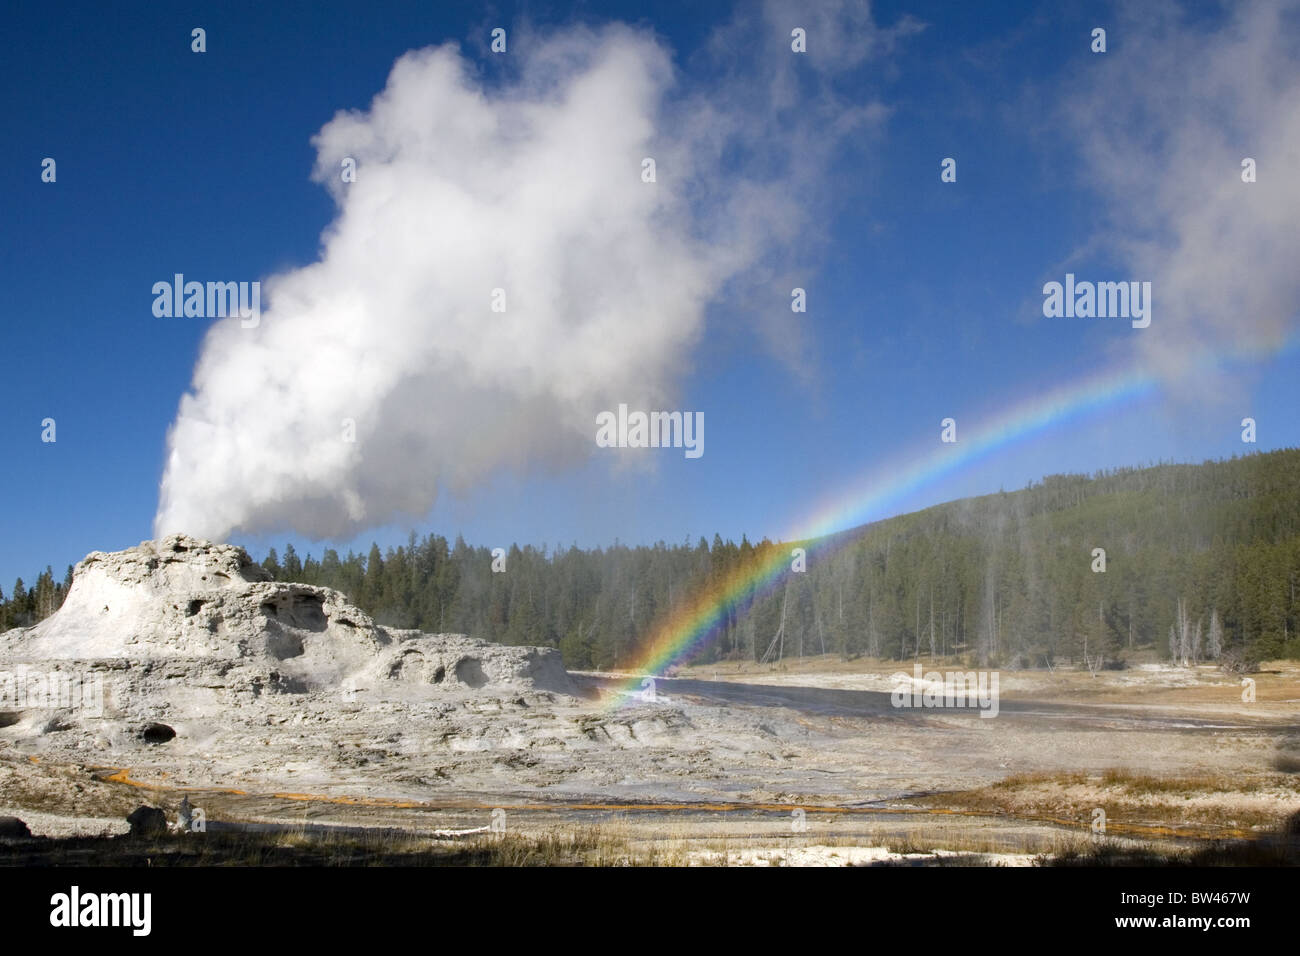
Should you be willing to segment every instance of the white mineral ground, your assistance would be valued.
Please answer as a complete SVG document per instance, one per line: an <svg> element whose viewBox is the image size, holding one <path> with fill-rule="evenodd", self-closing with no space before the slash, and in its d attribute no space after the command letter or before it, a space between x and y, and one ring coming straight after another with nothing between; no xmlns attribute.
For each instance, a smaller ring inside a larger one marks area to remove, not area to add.
<svg viewBox="0 0 1300 956"><path fill-rule="evenodd" d="M861 862L882 858L876 842L937 827L979 829L992 845L1039 846L1060 826L1042 818L924 816L916 795L983 787L1016 773L1096 773L1120 767L1147 774L1249 776L1267 772L1300 734L1300 674L1291 666L1260 677L1257 702L1242 702L1239 679L1213 670L1152 666L1114 672L1002 672L1000 714L894 708L889 697L898 663L864 669L825 656L782 669L735 665L696 668L686 677L659 680L652 702L621 696L622 675L567 673L558 651L382 627L332 589L274 581L239 548L176 535L117 553L94 552L79 564L64 607L41 624L0 634L0 693L0 811L25 818L36 834L95 833L120 831L120 793L173 810L183 790L217 822L382 826L448 834L486 826L492 808L505 807L513 828L615 822L633 840L708 838L751 842L731 862L766 862L767 844L791 835L791 808L806 808L807 829L786 862ZM1237 796L1279 816L1299 808L1295 788L1267 786ZM78 689L75 700L39 700L40 682L57 672ZM95 681L102 682L102 708L95 705Z"/></svg>

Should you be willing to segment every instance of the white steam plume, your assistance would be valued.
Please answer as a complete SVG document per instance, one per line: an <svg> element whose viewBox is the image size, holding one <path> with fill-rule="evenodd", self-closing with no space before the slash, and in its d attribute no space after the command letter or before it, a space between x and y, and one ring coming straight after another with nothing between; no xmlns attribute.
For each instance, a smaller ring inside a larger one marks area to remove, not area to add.
<svg viewBox="0 0 1300 956"><path fill-rule="evenodd" d="M426 514L441 487L467 490L499 468L562 468L592 453L597 412L617 406L669 408L702 328L706 305L737 275L788 268L791 249L813 247L816 199L835 144L880 123L886 111L869 100L838 130L821 125L840 101L829 74L861 63L828 58L803 77L804 96L779 104L734 66L754 61L767 83L790 88L795 72L785 14L771 5L746 34L734 23L719 32L723 48L707 51L716 75L708 91L670 100L675 77L669 55L652 34L617 25L511 39L512 78L487 89L453 44L402 55L367 112L340 113L318 134L315 179L328 187L339 207L317 263L266 280L260 326L244 329L237 317L213 325L171 432L154 533L186 532L220 540L232 533L292 530L314 538L345 536L367 527ZM865 5L817 4L826 29L866 29ZM645 156L656 161L657 183L641 181ZM871 28L872 49L889 45L891 33ZM356 160L356 182L342 182L341 162ZM493 289L505 290L506 312L491 311ZM355 421L355 443L343 441L345 419Z"/></svg>
<svg viewBox="0 0 1300 956"><path fill-rule="evenodd" d="M1294 174L1300 151L1300 2L1228 5L1220 21L1208 25L1184 7L1164 1L1126 7L1109 30L1114 49L1090 58L1063 104L1063 115L1077 140L1090 182L1106 200L1107 225L1096 242L1113 250L1131 266L1132 277L1153 282L1153 324L1135 337L1144 362L1168 380L1182 380L1199 351L1269 350L1281 344L1300 325L1300 178ZM1244 158L1257 162L1257 182L1242 182Z"/></svg>

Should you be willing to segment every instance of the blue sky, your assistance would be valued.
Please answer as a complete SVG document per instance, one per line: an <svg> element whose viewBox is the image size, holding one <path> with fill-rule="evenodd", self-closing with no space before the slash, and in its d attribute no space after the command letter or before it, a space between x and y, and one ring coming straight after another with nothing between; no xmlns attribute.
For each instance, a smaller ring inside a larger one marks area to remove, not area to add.
<svg viewBox="0 0 1300 956"><path fill-rule="evenodd" d="M1046 474L1170 460L1193 461L1300 444L1297 355L1267 346L1296 327L1295 278L1280 265L1282 224L1219 198L1224 236L1254 236L1266 252L1236 247L1249 268L1215 271L1218 255L1200 217L1205 157L1261 156L1261 182L1245 186L1228 167L1223 179L1294 213L1297 196L1282 163L1298 139L1267 108L1291 80L1268 73L1295 51L1296 19L1246 24L1212 6L1137 14L1106 5L875 3L870 20L893 38L829 82L843 104L881 103L879 124L834 146L802 185L814 199L789 265L808 294L808 313L790 313L788 290L744 270L702 304L703 320L668 379L678 408L705 412L707 453L696 461L665 449L630 469L596 446L519 468L487 465L468 491L440 493L430 512L395 518L382 514L328 543L342 549L401 543L410 527L484 544L594 544L789 534L819 504L938 441L942 417L972 428L1002 409L1102 369L1139 363L1164 377L1157 396L1046 431L908 497L902 508L1021 486ZM203 279L258 279L315 263L337 207L313 174L314 137L339 110L366 110L402 53L454 40L488 94L516 80L486 46L492 26L508 28L513 56L526 57L529 39L620 20L651 34L677 70L664 101L674 105L711 91L709 39L733 18L726 4L166 4L17 4L0 39L2 169L0 255L4 338L1 587L50 564L58 571L91 550L118 550L152 536L171 426L213 319L154 317L151 286L177 272ZM1070 271L1084 278L1156 280L1153 327L1138 331L1122 320L1044 319L1041 285ZM1183 75L1157 68L1186 59L1186 49L1204 51L1209 76L1251 51L1260 70L1227 95L1262 104L1230 130L1205 123ZM1258 359L1228 363L1213 380L1178 370L1179 348L1224 353L1261 341ZM323 543L290 526L237 529L229 536L257 553L288 540L319 555ZM800 21L802 7L736 8L757 32ZM1242 445L1239 421L1248 414L1259 421L1258 445ZM734 61L762 80L765 61L733 49ZM1108 27L1108 52L1090 53L1089 31ZM958 159L957 183L940 183L941 158ZM190 52L190 29L207 29L207 53ZM41 182L42 158L56 158L57 182ZM1243 300L1209 317L1195 303ZM43 418L57 420L57 443L41 442ZM412 483L439 481L412 468ZM810 34L810 59L826 39Z"/></svg>

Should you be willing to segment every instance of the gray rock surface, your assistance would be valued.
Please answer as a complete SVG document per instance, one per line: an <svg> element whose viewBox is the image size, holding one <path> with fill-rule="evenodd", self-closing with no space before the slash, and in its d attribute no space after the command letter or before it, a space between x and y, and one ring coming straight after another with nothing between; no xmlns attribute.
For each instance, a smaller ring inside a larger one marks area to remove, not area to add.
<svg viewBox="0 0 1300 956"><path fill-rule="evenodd" d="M556 649L498 645L455 634L432 634L383 627L332 589L270 580L242 549L177 535L116 553L92 553L76 567L68 598L59 612L33 627L0 633L0 708L0 805L28 806L38 790L37 807L69 819L111 820L109 787L137 784L156 792L196 791L195 807L212 792L294 801L430 801L571 799L600 794L625 799L716 799L744 793L768 801L807 776L793 758L813 762L815 754L797 743L810 733L798 714L780 719L729 703L704 706L662 694L652 701L595 690L593 675L570 677Z"/></svg>

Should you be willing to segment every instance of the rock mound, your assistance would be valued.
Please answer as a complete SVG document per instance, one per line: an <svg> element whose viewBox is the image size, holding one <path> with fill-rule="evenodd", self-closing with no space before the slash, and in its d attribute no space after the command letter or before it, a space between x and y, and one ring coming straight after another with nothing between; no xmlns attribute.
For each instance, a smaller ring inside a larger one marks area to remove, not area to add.
<svg viewBox="0 0 1300 956"><path fill-rule="evenodd" d="M42 662L123 660L148 666L134 670L192 676L208 687L228 676L260 690L295 693L387 685L477 689L494 686L529 687L570 694L574 691L557 650L496 645L462 636L383 628L334 589L275 581L239 547L174 535L116 553L93 552L76 566L72 585L62 609L35 626L8 631L0 637L0 655L10 661Z"/></svg>
<svg viewBox="0 0 1300 956"><path fill-rule="evenodd" d="M77 802L84 786L112 801L114 813L96 810L95 817L121 825L120 790L132 784L196 793L218 790L253 800L335 797L344 803L371 795L417 801L448 793L547 788L572 778L628 780L627 754L663 753L670 762L680 761L680 736L689 726L670 712L600 717L593 702L570 678L556 649L496 645L457 634L433 634L383 627L333 589L270 580L242 549L177 535L115 553L93 553L77 566L67 600L57 613L33 627L0 633L0 792L7 778ZM593 766L595 754L619 754Z"/></svg>
<svg viewBox="0 0 1300 956"><path fill-rule="evenodd" d="M138 837L161 835L167 831L167 823L165 813L161 809L146 805L141 805L125 818L130 826L130 835Z"/></svg>
<svg viewBox="0 0 1300 956"><path fill-rule="evenodd" d="M27 824L19 818L12 816L0 816L0 838L13 839L30 839L32 835Z"/></svg>

